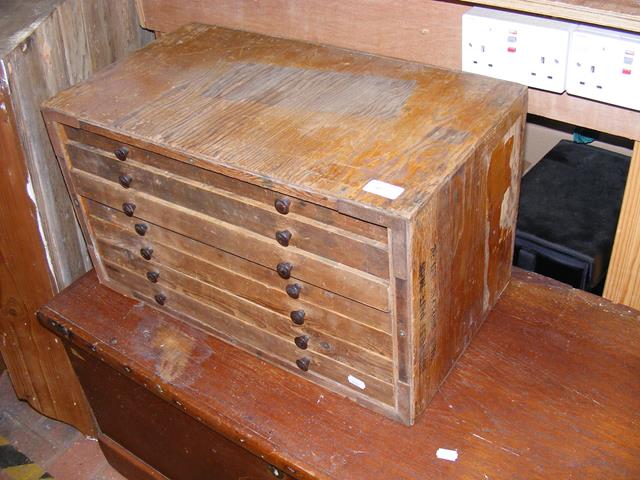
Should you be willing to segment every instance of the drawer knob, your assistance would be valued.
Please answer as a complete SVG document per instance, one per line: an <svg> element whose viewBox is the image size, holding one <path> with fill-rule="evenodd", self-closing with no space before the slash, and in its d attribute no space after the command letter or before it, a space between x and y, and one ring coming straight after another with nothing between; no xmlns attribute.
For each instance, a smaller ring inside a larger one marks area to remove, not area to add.
<svg viewBox="0 0 640 480"><path fill-rule="evenodd" d="M293 322L297 325L303 325L304 323L305 314L304 310L295 310L290 313L290 317Z"/></svg>
<svg viewBox="0 0 640 480"><path fill-rule="evenodd" d="M277 272L281 278L285 279L289 279L291 275L291 272L293 268L293 264L286 262L282 262L278 263L276 268Z"/></svg>
<svg viewBox="0 0 640 480"><path fill-rule="evenodd" d="M164 305L167 299L166 295L163 294L163 293L159 293L155 295L154 298L157 303L161 305Z"/></svg>
<svg viewBox="0 0 640 480"><path fill-rule="evenodd" d="M309 358L305 357L296 360L296 364L300 369L304 371L308 371L310 363L311 362Z"/></svg>
<svg viewBox="0 0 640 480"><path fill-rule="evenodd" d="M122 146L118 148L114 151L115 156L119 159L119 160L124 161L126 160L129 153L129 152L128 148Z"/></svg>
<svg viewBox="0 0 640 480"><path fill-rule="evenodd" d="M142 223L139 223L134 225L135 230L138 235L143 236L145 235L148 229L148 227L147 225Z"/></svg>
<svg viewBox="0 0 640 480"><path fill-rule="evenodd" d="M286 247L288 246L292 236L291 232L287 230L283 230L281 231L277 231L275 237L279 244Z"/></svg>
<svg viewBox="0 0 640 480"><path fill-rule="evenodd" d="M153 283L157 283L158 279L159 279L160 273L156 271L148 271L146 274L147 277L149 281Z"/></svg>
<svg viewBox="0 0 640 480"><path fill-rule="evenodd" d="M130 175L126 174L124 174L119 176L119 182L123 188L129 188L133 179Z"/></svg>
<svg viewBox="0 0 640 480"><path fill-rule="evenodd" d="M140 249L140 253L143 258L147 260L149 260L152 258L153 250L152 248L148 247L144 247Z"/></svg>
<svg viewBox="0 0 640 480"><path fill-rule="evenodd" d="M290 200L286 198L280 198L282 199L277 199L274 204L277 211L281 214L285 215L289 213L290 204Z"/></svg>
<svg viewBox="0 0 640 480"><path fill-rule="evenodd" d="M307 349L309 340L309 337L306 335L302 335L294 338L294 342L298 348L302 349Z"/></svg>
<svg viewBox="0 0 640 480"><path fill-rule="evenodd" d="M295 299L299 298L302 287L298 284L296 283L294 284L290 284L286 286L286 292L290 297Z"/></svg>
<svg viewBox="0 0 640 480"><path fill-rule="evenodd" d="M136 206L135 204L127 202L126 202L122 204L122 209L125 214L130 217L133 216Z"/></svg>

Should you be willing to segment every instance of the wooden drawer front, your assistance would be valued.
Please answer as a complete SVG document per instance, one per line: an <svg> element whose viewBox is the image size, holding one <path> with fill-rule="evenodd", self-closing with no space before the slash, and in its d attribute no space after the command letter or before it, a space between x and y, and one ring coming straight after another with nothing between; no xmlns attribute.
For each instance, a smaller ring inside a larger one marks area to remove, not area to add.
<svg viewBox="0 0 640 480"><path fill-rule="evenodd" d="M243 346L273 355L288 367L297 369L296 360L307 358L311 360L309 372L355 388L348 380L350 374L364 381L366 394L387 403L392 393L393 372L392 341L390 334L314 303L314 298L333 297L316 291L307 298L292 299L282 290L261 281L275 273L265 268L151 224L143 237L134 233L135 219L92 201L85 201L96 240L98 256L106 267L110 278L151 302L159 292L165 296L164 307L181 316L186 315L229 339L229 332ZM360 310L366 322L383 312L346 300ZM305 312L304 323L300 326L293 323L289 313L300 310ZM293 339L308 336L308 347L302 350ZM141 258L140 248L153 248L151 260ZM154 283L147 278L147 272L159 273ZM245 275L248 271L254 274L250 277ZM380 319L372 321L383 325Z"/></svg>
<svg viewBox="0 0 640 480"><path fill-rule="evenodd" d="M270 268L274 268L281 263L293 264L292 276L356 300L384 311L388 311L389 300L388 280L291 245L287 247L280 245L276 240L245 228L181 205L166 200L161 196L151 195L134 188L124 188L117 182L118 174L112 181L81 169L73 168L72 173L77 190L80 194L119 209L127 202L136 205L136 215L149 221L169 228ZM316 228L316 232L323 232L327 250L349 252L349 247L366 257L370 248L361 243L358 247L348 242L340 246L342 238L331 232ZM245 218L253 216L259 219L261 212L250 208L245 211ZM149 181L158 185L166 183L166 178L150 177ZM201 196L201 203L213 203L209 197ZM294 227L282 227L281 230L296 232ZM72 153L72 158L87 158ZM235 206L230 206L225 212L233 210ZM386 265L388 269L388 258L385 252ZM105 162L95 162L97 167Z"/></svg>
<svg viewBox="0 0 640 480"><path fill-rule="evenodd" d="M296 301L284 293L285 286L290 282L282 278L273 270L243 259L185 236L146 222L147 229L144 237L134 234L136 225L141 221L133 217L128 217L119 211L94 201L85 200L86 210L96 233L105 238L110 238L115 234L111 231L120 232L120 240L125 245L132 245L133 252L147 244L153 245L158 244L164 247L154 252L153 258L169 266L179 265L175 262L175 255L166 255L166 249L174 250L207 264L207 268L223 269L227 272L232 272L240 279L242 288L247 288L244 282L251 284L259 283L273 294L277 294L293 308L294 302L300 302L312 318L324 318L327 311L348 319L350 323L361 324L370 328L369 330L391 335L392 329L389 314L301 281L303 294ZM346 326L342 323L335 328L338 335L344 335ZM386 338L376 337L373 343L382 345L388 342ZM234 293L244 297L252 293L242 293L236 289ZM223 284L228 288L232 288L226 279ZM200 272L200 265L192 272ZM185 268L181 266L177 266L178 271ZM254 293L251 301L256 301ZM141 243L135 244L137 238Z"/></svg>

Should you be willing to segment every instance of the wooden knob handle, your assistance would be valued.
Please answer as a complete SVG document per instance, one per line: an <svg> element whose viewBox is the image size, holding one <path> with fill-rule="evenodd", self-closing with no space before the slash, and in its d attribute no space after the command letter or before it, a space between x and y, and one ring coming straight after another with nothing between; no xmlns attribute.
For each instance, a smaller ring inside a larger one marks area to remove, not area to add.
<svg viewBox="0 0 640 480"><path fill-rule="evenodd" d="M279 244L283 246L288 246L292 236L291 232L287 230L283 230L281 231L277 231L275 237Z"/></svg>
<svg viewBox="0 0 640 480"><path fill-rule="evenodd" d="M157 303L161 305L164 305L167 299L166 295L162 293L159 293L155 295L154 298Z"/></svg>
<svg viewBox="0 0 640 480"><path fill-rule="evenodd" d="M124 174L119 176L119 182L123 188L129 188L133 179L131 175L125 174Z"/></svg>
<svg viewBox="0 0 640 480"><path fill-rule="evenodd" d="M160 273L156 271L148 271L146 274L147 277L149 281L153 283L157 283L158 279L159 279Z"/></svg>
<svg viewBox="0 0 640 480"><path fill-rule="evenodd" d="M309 337L306 335L302 335L294 338L294 342L298 348L303 349L307 349L309 340Z"/></svg>
<svg viewBox="0 0 640 480"><path fill-rule="evenodd" d="M122 209L125 214L130 217L133 216L136 206L135 204L129 202L125 202L122 206Z"/></svg>
<svg viewBox="0 0 640 480"><path fill-rule="evenodd" d="M277 272L281 278L285 279L289 279L291 275L291 272L293 268L293 264L286 262L282 262L278 263L276 268Z"/></svg>
<svg viewBox="0 0 640 480"><path fill-rule="evenodd" d="M300 369L304 371L308 371L311 361L309 358L305 357L296 360L296 364Z"/></svg>
<svg viewBox="0 0 640 480"><path fill-rule="evenodd" d="M140 249L140 253L143 258L147 260L149 260L152 258L153 250L152 248L148 247L144 247Z"/></svg>
<svg viewBox="0 0 640 480"><path fill-rule="evenodd" d="M296 283L294 284L290 284L286 286L286 292L290 297L295 299L299 298L302 287L298 284Z"/></svg>
<svg viewBox="0 0 640 480"><path fill-rule="evenodd" d="M129 152L128 148L122 146L118 148L114 151L115 156L119 159L119 160L124 161L126 160L129 153Z"/></svg>
<svg viewBox="0 0 640 480"><path fill-rule="evenodd" d="M291 203L289 199L285 198L280 198L282 199L277 199L274 204L277 211L281 214L285 215L289 213L290 203Z"/></svg>
<svg viewBox="0 0 640 480"><path fill-rule="evenodd" d="M302 325L304 324L305 314L304 310L295 310L290 313L290 317L293 322L297 325Z"/></svg>
<svg viewBox="0 0 640 480"><path fill-rule="evenodd" d="M135 230L138 235L143 236L145 235L148 229L148 227L146 224L142 223L139 223L134 225Z"/></svg>

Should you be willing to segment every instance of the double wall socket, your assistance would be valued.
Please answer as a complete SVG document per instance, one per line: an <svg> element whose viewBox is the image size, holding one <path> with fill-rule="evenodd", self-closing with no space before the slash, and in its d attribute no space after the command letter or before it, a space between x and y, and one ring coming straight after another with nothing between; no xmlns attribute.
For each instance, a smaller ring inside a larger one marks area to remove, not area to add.
<svg viewBox="0 0 640 480"><path fill-rule="evenodd" d="M571 33L577 25L565 22L477 7L474 7L464 14L462 20L462 70L520 83L533 87L560 93L565 90L566 71Z"/></svg>
<svg viewBox="0 0 640 480"><path fill-rule="evenodd" d="M567 72L566 91L571 94L633 109L640 110L640 36L594 27L580 26L572 34Z"/></svg>

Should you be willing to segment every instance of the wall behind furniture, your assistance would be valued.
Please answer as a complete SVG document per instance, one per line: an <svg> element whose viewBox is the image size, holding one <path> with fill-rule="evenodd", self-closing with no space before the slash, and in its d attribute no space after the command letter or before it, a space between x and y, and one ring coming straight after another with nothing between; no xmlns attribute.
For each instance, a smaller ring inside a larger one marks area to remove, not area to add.
<svg viewBox="0 0 640 480"><path fill-rule="evenodd" d="M154 36L140 27L134 0L8 0L0 4L0 146L3 163L3 174L0 178L0 331L0 347L17 395L46 415L71 423L84 432L91 432L92 420L63 348L35 319L35 310L91 267L86 248L75 218L68 193L42 120L40 105L43 101L149 42Z"/></svg>

